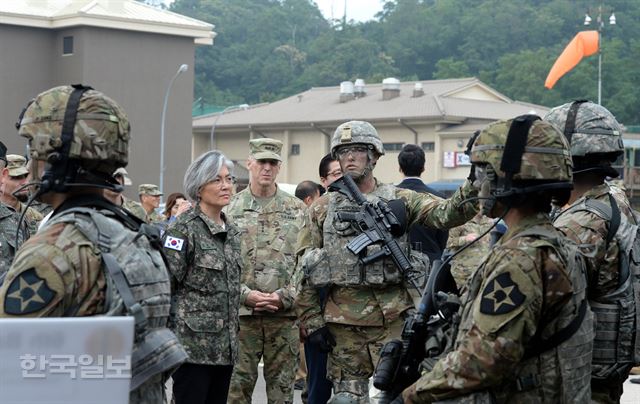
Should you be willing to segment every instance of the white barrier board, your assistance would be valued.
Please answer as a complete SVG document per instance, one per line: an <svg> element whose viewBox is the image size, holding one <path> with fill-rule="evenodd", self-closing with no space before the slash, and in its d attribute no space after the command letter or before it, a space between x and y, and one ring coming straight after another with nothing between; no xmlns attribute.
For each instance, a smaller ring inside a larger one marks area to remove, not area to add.
<svg viewBox="0 0 640 404"><path fill-rule="evenodd" d="M0 402L4 404L32 404L36 403L61 404L124 404L128 403L131 369L131 356L133 341L134 317L93 317L77 318L0 319Z"/></svg>

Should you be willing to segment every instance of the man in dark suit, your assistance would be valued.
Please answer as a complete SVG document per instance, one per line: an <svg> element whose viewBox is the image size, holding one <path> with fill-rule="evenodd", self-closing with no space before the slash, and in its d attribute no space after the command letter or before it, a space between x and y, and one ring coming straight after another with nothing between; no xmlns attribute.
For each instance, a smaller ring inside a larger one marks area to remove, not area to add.
<svg viewBox="0 0 640 404"><path fill-rule="evenodd" d="M425 162L425 153L421 148L413 144L406 144L398 155L398 160L400 171L404 177L403 181L397 185L397 187L416 191L422 193L429 193L441 198L444 197L440 193L424 184L420 177L424 170ZM431 229L421 225L412 225L409 234L410 239L413 249L421 251L429 256L431 261L440 258L444 249L445 249L448 237L448 231L444 230Z"/></svg>

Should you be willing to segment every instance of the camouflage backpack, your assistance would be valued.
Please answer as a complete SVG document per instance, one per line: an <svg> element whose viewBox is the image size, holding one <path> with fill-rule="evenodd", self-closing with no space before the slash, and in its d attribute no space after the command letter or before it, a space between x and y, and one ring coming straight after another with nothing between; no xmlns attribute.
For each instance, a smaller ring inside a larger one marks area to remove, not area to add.
<svg viewBox="0 0 640 404"><path fill-rule="evenodd" d="M640 221L640 213L632 209L633 222L623 219L618 204L613 196L609 193L609 204L593 199L585 199L560 214L562 215L568 212L585 211L590 212L610 223L606 240L607 245L616 239L619 246L619 254L618 258L619 278L617 289L607 295L591 298L590 304L597 318L596 337L594 344L593 359L594 364L609 365L603 373L593 377L607 379L619 368L631 363L636 364L640 363Z"/></svg>

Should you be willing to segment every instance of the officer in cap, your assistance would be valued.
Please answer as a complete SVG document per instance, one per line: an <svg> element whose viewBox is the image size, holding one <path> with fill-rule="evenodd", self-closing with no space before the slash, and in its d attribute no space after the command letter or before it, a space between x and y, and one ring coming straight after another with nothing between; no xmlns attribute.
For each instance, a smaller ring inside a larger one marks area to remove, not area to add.
<svg viewBox="0 0 640 404"><path fill-rule="evenodd" d="M260 138L249 141L250 153L247 164L249 175L249 186L233 196L225 211L230 220L241 232L240 241L242 262L241 271L240 323L238 360L234 369L229 394L229 403L250 403L258 373L259 361L263 358L268 402L273 403L289 403L293 401L293 388L299 353L299 331L293 306L295 295L295 256L296 238L301 228L304 205L300 200L278 188L275 182L281 166L282 141L269 138Z"/></svg>
<svg viewBox="0 0 640 404"><path fill-rule="evenodd" d="M402 275L390 257L366 264L345 247L363 231L352 222L340 219L340 212L351 214L359 209L358 205L341 192L328 192L313 203L306 212L305 224L298 238L299 271L306 275L296 299L297 313L308 333L308 340L329 353L327 376L333 383L334 394L330 403L368 403L369 379L373 373L383 343L400 336L403 319L414 305L408 289L409 281L415 274L424 276L429 261L427 256L411 249L405 229L397 239L400 247L411 261L415 272ZM460 204L463 200L475 194L469 181L448 200L377 182L373 174L378 159L385 154L381 139L373 125L363 121L349 121L338 126L331 140L331 154L340 164L343 175L351 177L361 192L370 202L402 200L396 216L405 217L406 226L418 223L434 228L447 228L459 225L475 215L474 204ZM324 308L319 303L318 288L328 286L328 299ZM380 246L369 246L366 254L374 254ZM338 179L331 185L338 184L345 179Z"/></svg>
<svg viewBox="0 0 640 404"><path fill-rule="evenodd" d="M160 252L159 233L102 197L102 189L119 189L111 173L127 164L130 127L126 114L116 102L102 93L81 85L55 87L40 94L26 107L20 118L19 134L28 140L33 161L33 178L37 188L34 196L54 206L54 213L40 231L41 237L29 239L19 250L0 290L0 317L44 317L130 315L135 317L135 325L130 403L163 403L165 375L187 358L175 335L166 326L170 309L170 285L168 273Z"/></svg>
<svg viewBox="0 0 640 404"><path fill-rule="evenodd" d="M28 228L26 222L19 223L20 214L0 201L0 285L13 260L16 250L16 243L20 244L29 237L30 233ZM0 168L3 172L7 165L6 150L6 146L0 141ZM16 232L19 227L20 231ZM16 234L18 237L16 241Z"/></svg>
<svg viewBox="0 0 640 404"><path fill-rule="evenodd" d="M160 201L160 197L164 194L160 192L158 185L153 184L139 184L138 191L141 205L146 214L145 221L148 223L159 223L164 221L165 219L162 215L158 214L155 209L159 208Z"/></svg>
<svg viewBox="0 0 640 404"><path fill-rule="evenodd" d="M31 236L37 231L38 225L43 218L42 214L30 206L26 206L23 202L27 202L29 195L29 190L24 186L28 181L29 171L26 158L23 156L15 154L9 154L6 156L7 166L1 172L0 184L2 184L0 188L0 201L20 214L24 213L24 217L28 225Z"/></svg>

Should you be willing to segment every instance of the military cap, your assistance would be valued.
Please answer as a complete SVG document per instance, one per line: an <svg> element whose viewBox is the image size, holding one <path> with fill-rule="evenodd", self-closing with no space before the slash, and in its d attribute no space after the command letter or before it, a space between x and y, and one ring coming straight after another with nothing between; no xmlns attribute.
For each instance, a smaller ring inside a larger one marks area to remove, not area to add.
<svg viewBox="0 0 640 404"><path fill-rule="evenodd" d="M164 194L159 191L159 190L158 186L154 184L140 184L138 188L139 192L139 194L144 194L154 196L159 196Z"/></svg>
<svg viewBox="0 0 640 404"><path fill-rule="evenodd" d="M114 177L121 176L123 177L125 187L126 186L131 186L132 182L129 176L128 177L128 173L124 167L121 167L114 171L114 172L112 176Z"/></svg>
<svg viewBox="0 0 640 404"><path fill-rule="evenodd" d="M282 161L281 155L282 142L278 140L269 138L260 138L251 140L250 141L250 152L251 156L257 160L262 160L271 159L275 160Z"/></svg>
<svg viewBox="0 0 640 404"><path fill-rule="evenodd" d="M14 154L6 154L7 165L6 167L9 171L9 176L16 177L25 175L29 173L27 166L27 161L25 157L20 155Z"/></svg>

